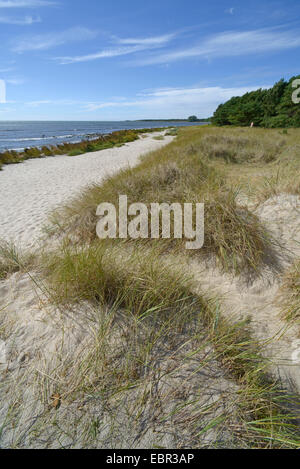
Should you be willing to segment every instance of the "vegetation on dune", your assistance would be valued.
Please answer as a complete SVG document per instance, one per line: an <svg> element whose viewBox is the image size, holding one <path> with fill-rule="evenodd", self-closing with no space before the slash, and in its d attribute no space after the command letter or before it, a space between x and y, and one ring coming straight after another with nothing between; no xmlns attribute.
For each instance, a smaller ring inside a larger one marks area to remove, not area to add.
<svg viewBox="0 0 300 469"><path fill-rule="evenodd" d="M177 312L190 311L191 315L196 312L203 318L206 304L202 298L191 297L192 281L184 270L173 265L162 265L158 250L150 250L143 247L136 252L128 250L125 245L116 245L108 241L101 241L88 246L78 247L62 246L61 251L54 255L46 256L43 263L48 281L56 298L60 302L90 300L102 306L112 306L117 304L119 308L133 315L157 314L161 316L166 313L176 316Z"/></svg>
<svg viewBox="0 0 300 469"><path fill-rule="evenodd" d="M239 271L243 269L259 270L264 261L266 253L272 243L267 232L254 215L237 203L237 192L227 185L225 176L205 158L202 148L203 129L181 129L177 140L166 147L146 156L138 166L132 169L126 169L107 179L100 185L89 188L71 203L52 216L52 224L62 231L76 237L82 243L96 240L96 210L99 203L108 202L118 206L120 193L128 196L128 203L142 202L150 208L150 203L205 203L205 244L201 251L188 251L192 255L216 256L224 268ZM166 240L140 240L140 244L159 244L164 247L165 252L185 250L185 240L176 239Z"/></svg>
<svg viewBox="0 0 300 469"><path fill-rule="evenodd" d="M178 349L183 349L185 341L192 344L192 349L183 361L188 360L189 354L195 355L213 344L214 354L206 352L206 358L200 366L203 370L213 359L219 362L228 376L235 379L239 386L239 393L235 395L234 414L228 409L224 410L221 418L212 417L208 408L206 411L211 419L208 423L201 411L197 421L202 431L194 441L195 447L202 445L201 436L211 427L223 428L227 425L230 430L233 447L252 447L263 448L296 447L300 445L293 419L286 402L294 398L283 395L276 383L269 379L266 373L267 364L261 356L258 344L250 338L247 322L231 324L219 314L218 300L196 293L195 284L187 272L188 267L181 263L179 268L177 257L162 261L161 252L158 248L141 247L137 250L129 250L125 244L117 245L108 241L103 241L80 247L62 246L62 250L44 257L44 270L52 300L64 305L85 300L91 301L95 306L112 309L125 317L134 319L136 326L126 333L130 351L130 365L122 376L122 388L139 386L148 381L153 370L151 366L147 365L158 344L168 344L169 353L173 356L177 353L176 344L180 333L183 341ZM89 381L88 391L92 387L94 393L99 394L99 383L90 381L85 374L84 382ZM185 412L192 414L197 406L197 398L193 404L189 405ZM139 353L132 355L133 343L136 348L139 342L144 347L139 349ZM116 383L109 382L110 393L114 394ZM107 348L105 352L105 360L109 361ZM175 413L185 407L183 402ZM109 347L109 340L106 336L106 346ZM122 319L124 325L127 319ZM103 368L101 361L98 365ZM217 441L211 445L218 445Z"/></svg>
<svg viewBox="0 0 300 469"><path fill-rule="evenodd" d="M65 143L57 145L45 146L40 148L36 147L28 148L18 152L13 150L8 150L0 153L0 169L5 164L12 164L21 163L27 159L49 157L47 156L64 155L75 156L86 153L108 149L109 148L118 147L130 142L137 140L141 134L164 130L160 128L155 128L153 129L142 129L117 131L107 135L102 135L92 140L88 140L76 143Z"/></svg>
<svg viewBox="0 0 300 469"><path fill-rule="evenodd" d="M276 195L284 193L291 194L300 194L300 180L298 175L300 170L300 131L296 129L272 129L232 127L211 127L199 128L197 141L191 141L192 146L206 163L213 166L215 170L222 174L227 186L235 188L255 204Z"/></svg>
<svg viewBox="0 0 300 469"><path fill-rule="evenodd" d="M285 140L279 137L276 141L259 138L259 136L252 136L248 134L244 135L240 133L237 135L225 133L216 132L202 138L200 147L206 157L211 158L220 158L229 163L248 163L252 162L257 163L269 163L276 160L285 145Z"/></svg>
<svg viewBox="0 0 300 469"><path fill-rule="evenodd" d="M0 240L0 280L4 279L10 275L16 272L23 271L33 265L34 259L34 255L30 254L22 255L13 243L10 243Z"/></svg>
<svg viewBox="0 0 300 469"><path fill-rule="evenodd" d="M272 240L257 218L239 202L239 192L236 188L237 182L243 184L243 175L251 174L246 183L256 182L250 171L260 171L261 166L275 173L289 162L296 165L294 148L300 138L299 132L264 131L259 129L223 129L203 127L179 130L177 139L166 147L143 157L140 165L132 169L126 169L107 179L100 185L89 188L79 197L53 217L53 227L66 236L63 250L45 262L50 288L58 302L89 300L103 306L108 304L138 318L147 318L149 331L154 328L168 331L163 340L169 342L179 324L181 328L189 327L189 338L193 343L193 353L205 346L203 332L213 346L217 360L239 385L239 392L235 399L235 410L222 415L222 419L214 417L204 428L222 428L226 424L233 432L232 447L269 448L291 448L300 446L299 434L295 420L298 414L288 410L299 406L298 398L280 389L266 373L267 364L260 354L260 345L249 336L247 321L233 324L221 317L218 299L203 296L186 273L188 269L187 254L180 240L136 240L129 242L101 241L96 238L96 207L102 202L111 202L117 206L119 194L126 194L129 202L206 202L205 246L201 253L217 256L224 267L237 270L261 267L267 251L271 248ZM139 355L139 365L147 360ZM237 181L236 175L241 172L241 180ZM166 321L171 327L165 327Z"/></svg>
<svg viewBox="0 0 300 469"><path fill-rule="evenodd" d="M280 300L282 311L282 317L288 321L297 322L297 324L300 324L300 261L298 260L289 271L285 274L283 284L281 289Z"/></svg>
<svg viewBox="0 0 300 469"><path fill-rule="evenodd" d="M300 143L300 132L294 129L284 133L277 130L202 127L176 129L177 139L166 147L144 156L137 167L126 169L108 178L101 184L88 188L77 198L52 216L49 233L59 233L62 237L60 248L39 255L39 278L35 282L61 312L76 311L88 303L98 315L92 326L94 342L85 347L80 356L68 364L55 369L55 386L59 386L59 393L71 401L81 395L87 406L87 394L92 401L104 403L112 415L115 403L134 401L134 410L126 408L126 421L134 415L135 425L143 418L143 430L148 423L144 418L148 404L152 416L166 425L181 422L189 436L183 447L286 448L300 448L298 421L299 398L280 388L268 374L268 363L262 356L264 344L251 338L248 321L237 321L233 324L222 316L221 299L203 293L189 273L190 263L182 240L99 240L96 236L96 207L104 201L117 205L120 194L128 195L128 202L206 203L205 247L192 255L215 256L223 267L237 272L253 270L259 272L272 245L272 240L264 226L240 200L241 188L245 194L248 185L261 186L266 171L271 180L283 167L298 168L297 147ZM219 372L236 388L214 401L215 395L203 403L204 390L197 381L197 393L191 393L191 381L197 379L197 373L206 374L206 381L219 379L210 371L217 364ZM180 377L179 385L167 391L167 400L177 397L176 406L162 417L161 404L156 391L177 373ZM10 248L3 251L0 277L19 270L26 263ZM294 289L293 300L299 301L300 293L299 282L293 274L290 286ZM279 180L265 189L265 198L284 187ZM191 358L197 360L196 368L184 369ZM83 312L85 322L89 321L90 313ZM183 428L178 425L178 435L184 434ZM225 428L230 437L222 440ZM159 417L154 413L159 408Z"/></svg>
<svg viewBox="0 0 300 469"><path fill-rule="evenodd" d="M283 79L278 82L270 89L261 89L247 93L241 97L234 97L217 108L212 119L212 123L218 126L230 125L241 126L249 126L253 122L255 126L271 128L277 128L300 127L300 105L293 102L292 95L296 90L292 85L295 80L300 78L300 76L294 76L288 82Z"/></svg>

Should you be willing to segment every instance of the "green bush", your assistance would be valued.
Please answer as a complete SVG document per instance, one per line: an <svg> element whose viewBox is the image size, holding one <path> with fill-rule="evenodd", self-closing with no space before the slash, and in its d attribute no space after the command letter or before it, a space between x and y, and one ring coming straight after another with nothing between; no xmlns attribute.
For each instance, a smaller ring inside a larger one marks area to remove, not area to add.
<svg viewBox="0 0 300 469"><path fill-rule="evenodd" d="M292 85L295 79L300 78L300 76L296 76L291 78L288 83L282 79L270 89L260 89L246 94L240 97L234 97L225 103L220 105L215 112L212 121L213 125L222 126L226 125L249 126L253 122L255 126L266 127L271 128L300 127L300 105L293 103L292 94L295 90Z"/></svg>
<svg viewBox="0 0 300 469"><path fill-rule="evenodd" d="M67 156L76 156L80 155L84 153L82 150L73 150L67 154L69 155Z"/></svg>

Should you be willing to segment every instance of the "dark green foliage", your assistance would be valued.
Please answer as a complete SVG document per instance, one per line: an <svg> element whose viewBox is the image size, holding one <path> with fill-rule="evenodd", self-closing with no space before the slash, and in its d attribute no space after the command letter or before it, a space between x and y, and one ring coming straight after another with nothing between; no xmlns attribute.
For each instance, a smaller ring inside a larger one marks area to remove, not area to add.
<svg viewBox="0 0 300 469"><path fill-rule="evenodd" d="M193 115L192 117L191 115L188 119L189 122L197 122L198 120L197 116Z"/></svg>
<svg viewBox="0 0 300 469"><path fill-rule="evenodd" d="M249 126L253 122L255 126L273 128L300 127L300 104L295 104L292 99L292 95L295 90L292 85L294 80L299 77L293 77L287 82L282 79L270 89L266 90L260 89L256 91L247 93L241 97L234 97L217 108L212 120L213 124L220 126L228 125L245 126Z"/></svg>

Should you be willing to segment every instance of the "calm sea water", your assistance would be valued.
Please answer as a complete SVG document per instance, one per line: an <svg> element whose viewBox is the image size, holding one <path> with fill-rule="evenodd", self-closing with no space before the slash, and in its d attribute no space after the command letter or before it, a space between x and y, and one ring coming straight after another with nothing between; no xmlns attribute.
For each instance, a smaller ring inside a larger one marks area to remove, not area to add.
<svg viewBox="0 0 300 469"><path fill-rule="evenodd" d="M28 147L59 144L65 142L76 142L94 137L98 134L106 134L114 131L128 129L154 128L159 127L200 125L196 124L187 122L159 121L154 122L148 121L135 121L105 122L82 122L76 121L72 122L56 121L58 122L51 121L47 122L43 121L32 122L26 121L0 121L0 152L6 149L12 149L21 150Z"/></svg>

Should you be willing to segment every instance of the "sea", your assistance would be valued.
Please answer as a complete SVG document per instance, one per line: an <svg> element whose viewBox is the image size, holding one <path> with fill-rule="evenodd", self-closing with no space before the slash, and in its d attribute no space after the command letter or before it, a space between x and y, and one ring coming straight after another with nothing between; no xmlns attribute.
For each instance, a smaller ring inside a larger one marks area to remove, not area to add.
<svg viewBox="0 0 300 469"><path fill-rule="evenodd" d="M25 148L34 147L40 147L46 145L55 145L66 142L74 143L95 138L100 134L107 134L116 131L121 130L164 127L176 127L196 125L200 125L205 123L196 123L173 121L122 121L118 122L74 121L0 121L0 152L13 149L21 151Z"/></svg>

